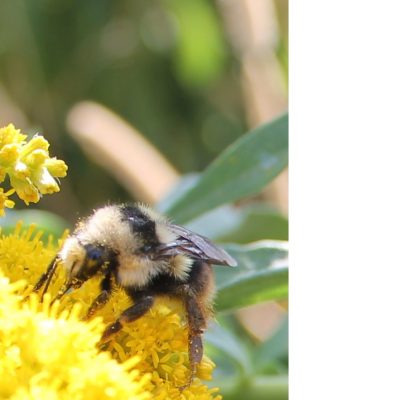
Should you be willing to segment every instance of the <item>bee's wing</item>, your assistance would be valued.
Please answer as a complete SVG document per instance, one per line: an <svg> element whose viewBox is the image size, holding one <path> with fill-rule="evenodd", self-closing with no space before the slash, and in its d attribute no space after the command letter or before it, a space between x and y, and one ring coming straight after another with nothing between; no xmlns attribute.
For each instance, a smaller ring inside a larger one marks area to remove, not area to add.
<svg viewBox="0 0 400 400"><path fill-rule="evenodd" d="M236 266L237 263L227 252L213 244L210 240L205 237L180 226L168 223L167 228L178 237L172 242L160 246L158 253L162 256L172 256L181 254L185 254L193 258L202 260L209 263L219 265Z"/></svg>

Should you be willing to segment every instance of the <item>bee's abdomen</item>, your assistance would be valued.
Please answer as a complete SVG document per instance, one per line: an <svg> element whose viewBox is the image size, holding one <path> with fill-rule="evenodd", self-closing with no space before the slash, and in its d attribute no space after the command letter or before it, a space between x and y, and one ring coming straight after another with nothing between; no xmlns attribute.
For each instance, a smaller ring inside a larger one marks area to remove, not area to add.
<svg viewBox="0 0 400 400"><path fill-rule="evenodd" d="M146 286L145 290L155 295L165 295L181 297L184 290L188 290L200 298L205 305L211 305L214 294L214 281L213 272L210 265L201 261L194 261L191 269L186 279L181 281L172 275L165 273L160 274L153 278L151 282Z"/></svg>
<svg viewBox="0 0 400 400"><path fill-rule="evenodd" d="M201 261L196 261L193 265L189 278L188 283L192 290L196 293L198 297L201 301L204 308L209 310L207 312L212 312L212 308L213 301L215 294L215 290L214 273L212 269L211 265Z"/></svg>
<svg viewBox="0 0 400 400"><path fill-rule="evenodd" d="M214 284L213 283L213 273L212 269L210 265L204 262L200 261L195 261L190 271L187 282L193 291L198 294L203 294L209 290L210 283Z"/></svg>

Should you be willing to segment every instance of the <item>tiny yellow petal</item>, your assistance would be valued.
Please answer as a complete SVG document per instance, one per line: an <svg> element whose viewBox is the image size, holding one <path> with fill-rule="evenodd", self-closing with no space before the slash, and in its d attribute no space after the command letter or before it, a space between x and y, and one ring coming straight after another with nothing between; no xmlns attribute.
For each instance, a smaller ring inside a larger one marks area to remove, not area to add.
<svg viewBox="0 0 400 400"><path fill-rule="evenodd" d="M18 179L23 180L28 177L30 176L30 172L28 166L24 163L20 161L17 161L14 166L12 172L8 171L11 176L15 176Z"/></svg>
<svg viewBox="0 0 400 400"><path fill-rule="evenodd" d="M52 176L61 178L66 176L66 175L68 168L64 161L56 159L54 156L53 158L47 159L45 162L45 166L48 170Z"/></svg>
<svg viewBox="0 0 400 400"><path fill-rule="evenodd" d="M3 188L0 188L0 216L2 216L5 214L4 209L7 208L13 208L15 204L13 200L11 200L7 198L15 192L15 190L14 189L4 192Z"/></svg>
<svg viewBox="0 0 400 400"><path fill-rule="evenodd" d="M41 167L33 173L31 177L33 184L37 187L41 194L50 194L56 192L60 190L58 185L54 178L52 177L47 168Z"/></svg>
<svg viewBox="0 0 400 400"><path fill-rule="evenodd" d="M23 157L27 155L35 150L39 150L37 149L44 150L47 154L48 152L49 144L47 140L42 136L37 135L39 136L34 136L28 143L24 145L21 152L21 156Z"/></svg>
<svg viewBox="0 0 400 400"><path fill-rule="evenodd" d="M15 202L11 200L7 199L8 200L5 200L4 204L6 208L14 208L15 204Z"/></svg>
<svg viewBox="0 0 400 400"><path fill-rule="evenodd" d="M11 186L15 189L17 194L20 199L24 201L27 205L32 202L37 203L40 198L40 194L38 190L32 183L29 178L19 179L13 176L10 176L10 180Z"/></svg>
<svg viewBox="0 0 400 400"><path fill-rule="evenodd" d="M26 139L26 135L20 133L20 130L15 128L14 125L10 123L7 127L0 128L0 148L8 144L15 143L24 143L25 139Z"/></svg>
<svg viewBox="0 0 400 400"><path fill-rule="evenodd" d="M21 158L29 167L33 169L39 167L41 167L45 161L48 157L48 153L45 151L41 149L36 149L26 156Z"/></svg>
<svg viewBox="0 0 400 400"><path fill-rule="evenodd" d="M4 168L8 168L12 166L17 160L19 156L19 151L20 147L17 143L13 143L3 146L0 150L0 165Z"/></svg>

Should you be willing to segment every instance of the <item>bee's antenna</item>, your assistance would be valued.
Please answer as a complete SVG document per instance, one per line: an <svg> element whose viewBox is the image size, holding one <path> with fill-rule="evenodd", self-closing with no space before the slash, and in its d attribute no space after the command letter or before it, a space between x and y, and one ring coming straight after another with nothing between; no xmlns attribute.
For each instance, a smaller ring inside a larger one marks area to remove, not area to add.
<svg viewBox="0 0 400 400"><path fill-rule="evenodd" d="M56 255L49 265L45 273L43 273L36 284L33 289L33 292L38 292L45 283L45 286L40 299L41 301L43 300L43 296L47 291L58 265L59 265L59 259Z"/></svg>

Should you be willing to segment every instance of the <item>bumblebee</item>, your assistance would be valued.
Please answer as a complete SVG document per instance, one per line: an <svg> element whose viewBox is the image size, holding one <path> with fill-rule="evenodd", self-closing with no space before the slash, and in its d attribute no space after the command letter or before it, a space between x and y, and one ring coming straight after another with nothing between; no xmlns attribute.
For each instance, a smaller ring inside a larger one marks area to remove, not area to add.
<svg viewBox="0 0 400 400"><path fill-rule="evenodd" d="M207 319L212 313L212 304L215 291L212 264L230 266L236 266L236 261L222 249L215 246L210 240L183 227L176 225L146 206L139 204L108 205L94 211L92 215L77 224L76 228L33 288L36 293L44 286L43 295L47 290L59 264L63 265L67 273L67 279L54 300L61 299L71 288L78 289L85 282L95 276L102 276L99 293L89 308L85 318L90 318L103 306L108 302L115 286L121 287L132 300L134 304L123 312L117 320L106 328L102 336L102 341L106 342L126 324L136 320L145 314L152 306L157 296L168 296L180 299L186 309L188 328L188 352L191 371L187 386L191 384L203 354L202 335L206 328Z"/></svg>

